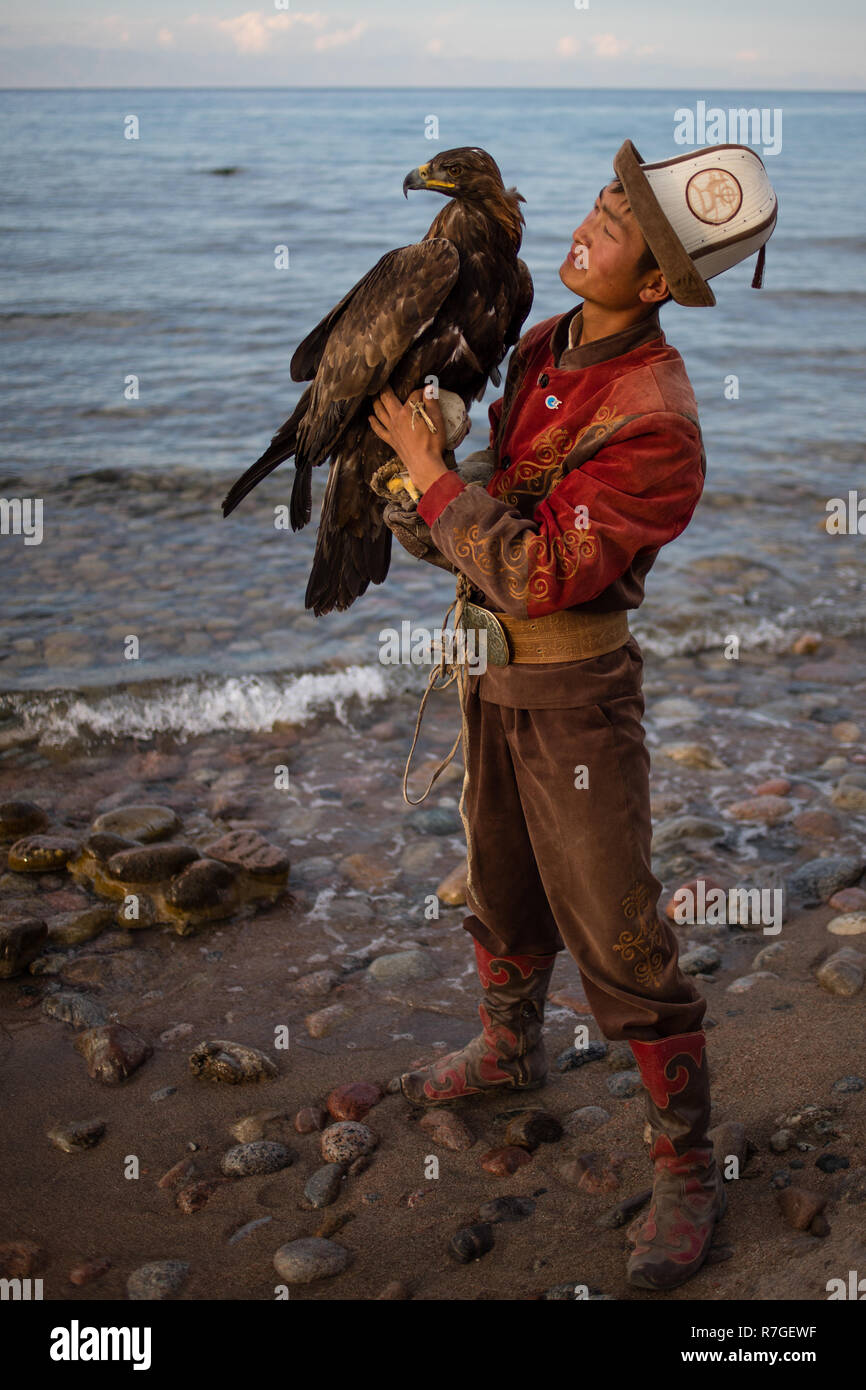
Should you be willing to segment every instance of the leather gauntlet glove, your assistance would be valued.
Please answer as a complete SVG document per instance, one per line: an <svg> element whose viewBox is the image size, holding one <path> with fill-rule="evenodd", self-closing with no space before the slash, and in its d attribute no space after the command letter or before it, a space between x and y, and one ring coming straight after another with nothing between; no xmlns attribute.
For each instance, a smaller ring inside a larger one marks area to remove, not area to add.
<svg viewBox="0 0 866 1390"><path fill-rule="evenodd" d="M398 541L413 557L427 561L453 574L460 573L435 546L428 526L418 514L416 501L404 487L395 488L394 484L403 471L402 464L395 458L378 469L371 481L370 486L385 502L383 519ZM459 465L455 465L453 452L449 451L443 456L447 466L454 467L465 483L485 486L495 468L493 450L487 449L468 455Z"/></svg>

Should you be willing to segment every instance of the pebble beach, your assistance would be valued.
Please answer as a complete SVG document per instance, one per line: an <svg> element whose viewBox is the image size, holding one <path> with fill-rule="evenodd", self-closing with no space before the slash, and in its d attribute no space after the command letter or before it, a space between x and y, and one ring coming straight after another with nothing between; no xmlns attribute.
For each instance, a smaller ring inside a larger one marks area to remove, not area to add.
<svg viewBox="0 0 866 1390"><path fill-rule="evenodd" d="M601 1039L567 952L558 959L544 1033L552 1067L545 1087L529 1094L503 1092L423 1113L387 1089L392 1077L477 1032L478 987L460 902L464 845L457 805L462 773L455 762L420 808L406 807L399 786L418 702L408 693L385 700L353 698L340 713L262 730L47 746L7 721L0 770L2 953L0 1052L6 1095L0 1149L6 1211L0 1253L5 1273L40 1276L50 1299L449 1299L652 1298L625 1283L626 1228L651 1186L641 1089L628 1046ZM668 1299L826 1299L827 1280L866 1266L866 1080L862 1050L866 924L866 643L800 631L785 652L654 656L645 663L646 730L653 761L654 869L664 884L662 911L685 883L782 889L781 931L746 922L677 924L681 961L705 992L717 1154L729 1163L729 1207L704 1270ZM453 689L430 704L413 789L451 745L458 722Z"/></svg>

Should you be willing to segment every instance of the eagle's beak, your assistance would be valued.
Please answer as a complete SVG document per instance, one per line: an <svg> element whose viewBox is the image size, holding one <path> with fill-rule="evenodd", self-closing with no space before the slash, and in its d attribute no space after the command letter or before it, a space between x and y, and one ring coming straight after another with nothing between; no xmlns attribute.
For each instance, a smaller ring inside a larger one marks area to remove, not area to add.
<svg viewBox="0 0 866 1390"><path fill-rule="evenodd" d="M429 189L436 191L448 191L456 189L456 183L430 178L430 164L424 164L411 171L406 177L403 182L404 197L408 198L408 190Z"/></svg>

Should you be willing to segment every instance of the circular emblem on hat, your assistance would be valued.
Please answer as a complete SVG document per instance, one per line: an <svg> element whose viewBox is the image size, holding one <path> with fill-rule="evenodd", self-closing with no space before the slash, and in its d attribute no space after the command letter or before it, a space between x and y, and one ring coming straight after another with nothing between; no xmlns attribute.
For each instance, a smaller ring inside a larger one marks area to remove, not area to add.
<svg viewBox="0 0 866 1390"><path fill-rule="evenodd" d="M734 217L741 207L743 199L742 189L737 179L726 170L716 167L702 169L690 178L686 187L686 200L691 211L702 222L712 225L722 224Z"/></svg>

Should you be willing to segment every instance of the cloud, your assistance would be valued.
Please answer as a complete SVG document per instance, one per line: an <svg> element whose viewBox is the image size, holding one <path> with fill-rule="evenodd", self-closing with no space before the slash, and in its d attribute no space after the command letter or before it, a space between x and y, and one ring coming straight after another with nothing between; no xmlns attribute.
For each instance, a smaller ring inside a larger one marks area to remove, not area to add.
<svg viewBox="0 0 866 1390"><path fill-rule="evenodd" d="M284 32L300 26L323 28L327 23L325 16L317 12L290 14L265 15L260 11L249 11L231 19L215 21L215 28L230 38L238 53L264 53L271 47L273 37L280 31ZM193 14L188 22L193 23L209 22L203 17Z"/></svg>
<svg viewBox="0 0 866 1390"><path fill-rule="evenodd" d="M749 49L739 51L736 56L738 60L746 62L752 62L757 61L759 56L756 50Z"/></svg>
<svg viewBox="0 0 866 1390"><path fill-rule="evenodd" d="M576 55L579 51L581 46L579 40L569 35L561 38L557 41L556 48L557 53L563 57L570 57Z"/></svg>
<svg viewBox="0 0 866 1390"><path fill-rule="evenodd" d="M443 51L443 41L438 38L432 38L425 44L425 51L435 56Z"/></svg>
<svg viewBox="0 0 866 1390"><path fill-rule="evenodd" d="M642 45L637 48L636 51L637 56L649 56L657 53L661 51L661 45L649 44L651 45Z"/></svg>
<svg viewBox="0 0 866 1390"><path fill-rule="evenodd" d="M162 46L170 46L174 44L174 36L169 28L159 28L157 35L157 41Z"/></svg>
<svg viewBox="0 0 866 1390"><path fill-rule="evenodd" d="M363 21L357 21L350 29L336 30L330 33L320 35L314 42L314 46L317 51L323 51L343 46L358 41L368 27L367 23Z"/></svg>
<svg viewBox="0 0 866 1390"><path fill-rule="evenodd" d="M594 35L591 40L597 56L614 58L620 56L628 47L627 41L620 40L611 32L598 35Z"/></svg>

